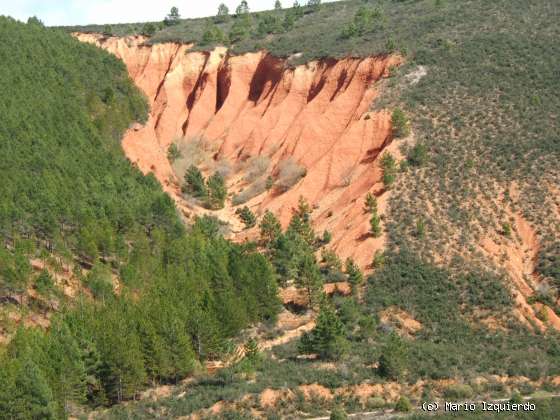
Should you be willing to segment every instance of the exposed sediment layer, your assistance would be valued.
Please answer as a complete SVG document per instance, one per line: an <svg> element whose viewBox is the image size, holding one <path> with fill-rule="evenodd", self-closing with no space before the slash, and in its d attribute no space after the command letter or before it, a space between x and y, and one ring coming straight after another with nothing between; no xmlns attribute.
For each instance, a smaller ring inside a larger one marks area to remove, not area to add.
<svg viewBox="0 0 560 420"><path fill-rule="evenodd" d="M390 114L386 111L372 112L368 110L377 93L374 83L387 75L390 67L401 63L398 56L320 60L295 67L288 66L285 59L274 57L265 52L255 52L232 57L224 47L208 52L190 52L191 46L170 43L145 46L143 37L110 38L89 34L75 34L81 41L94 43L124 60L131 77L147 96L152 108L147 125L134 127L126 133L122 143L126 154L144 173L153 172L168 192L181 201L179 181L165 155L169 144L180 138L203 137L216 144L216 159L227 159L238 168L240 163L252 157L262 155L270 158L270 173L275 175L282 160L290 158L306 168L306 176L286 192L281 193L273 189L250 200L247 204L259 213L268 208L278 215L283 225L287 224L299 197L304 196L314 207L313 218L317 232L327 229L333 234L332 247L343 257L352 256L363 267L370 263L375 250L383 247L385 237L373 238L369 233L369 217L363 210L363 199L369 190L380 196L379 203L382 212L386 199L382 194L382 174L378 162L380 154L389 145L391 138Z"/></svg>

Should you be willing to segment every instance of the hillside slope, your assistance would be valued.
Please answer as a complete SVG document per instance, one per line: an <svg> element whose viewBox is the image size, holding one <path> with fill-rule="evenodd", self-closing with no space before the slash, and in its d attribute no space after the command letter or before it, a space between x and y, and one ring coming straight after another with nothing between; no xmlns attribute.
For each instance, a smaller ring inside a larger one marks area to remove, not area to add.
<svg viewBox="0 0 560 420"><path fill-rule="evenodd" d="M119 141L123 131L136 120L144 120L147 108L143 96L132 84L121 61L95 47L83 44L62 31L44 28L36 19L25 24L0 16L0 86L3 93L0 99L0 171L3 181L0 187L0 225L2 242L0 252L0 418L66 418L93 408L133 398L149 384L179 380L200 368L206 359L218 358L228 350L229 340L250 324L274 320L279 308L275 277L271 264L250 247L233 245L218 234L219 227L215 219L202 219L186 231L168 195L163 192L153 176L145 177L126 160Z"/></svg>
<svg viewBox="0 0 560 420"><path fill-rule="evenodd" d="M384 189L379 161L392 139L389 111L368 112L369 105L376 97L376 82L387 75L401 60L396 56L363 59L325 60L290 69L285 61L260 52L229 57L227 50L219 48L207 53L189 51L189 45L171 44L146 45L143 38L108 38L91 35L78 35L79 40L95 43L124 60L132 78L150 99L152 106L148 124L128 131L123 140L124 153L145 173L152 172L183 208L189 207L180 193L186 166L181 160L172 165L167 158L168 147L173 143L187 155L196 151L188 146L202 140L209 147L208 158L198 165L208 173L220 166L230 167L229 190L237 195L232 202L243 201L259 215L270 209L278 216L282 225L286 227L301 195L314 206L314 228L320 232L327 230L333 234L332 247L342 258L351 257L363 268L368 265L375 250L383 247L385 238L369 236L369 217L362 207L367 192L381 196ZM264 184L268 176L277 184L267 191ZM296 178L289 185L282 185L288 177ZM290 165L293 172L306 171L301 175L288 173ZM191 206L191 213L202 210Z"/></svg>

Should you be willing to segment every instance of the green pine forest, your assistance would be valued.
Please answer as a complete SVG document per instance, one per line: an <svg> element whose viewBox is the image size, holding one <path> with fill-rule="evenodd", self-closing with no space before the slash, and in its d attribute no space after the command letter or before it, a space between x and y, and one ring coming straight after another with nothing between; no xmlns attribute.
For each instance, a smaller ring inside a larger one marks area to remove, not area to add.
<svg viewBox="0 0 560 420"><path fill-rule="evenodd" d="M34 20L25 25L5 17L0 18L0 117L0 192L0 228L3 236L0 252L0 289L2 298L17 297L30 287L57 298L49 272L34 275L29 262L32 258L48 260L53 255L64 261L91 268L82 280L84 290L72 302L64 300L48 331L19 327L7 347L0 350L0 418L65 418L72 403L96 407L129 399L149 384L175 382L198 369L202 360L215 358L227 351L228 340L249 324L274 319L278 308L275 274L269 261L249 247L234 245L219 237L215 219L200 220L194 227L185 230L176 213L172 201L163 193L155 179L132 168L120 149L119 138L131 122L146 119L147 103L130 81L123 64L106 52L81 43L59 30L47 29ZM116 296L111 283L112 275L119 275L122 291Z"/></svg>

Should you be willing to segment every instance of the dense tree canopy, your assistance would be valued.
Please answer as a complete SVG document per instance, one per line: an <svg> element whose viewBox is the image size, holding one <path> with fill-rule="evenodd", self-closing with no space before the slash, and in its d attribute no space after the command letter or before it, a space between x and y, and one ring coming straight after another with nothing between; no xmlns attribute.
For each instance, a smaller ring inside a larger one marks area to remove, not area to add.
<svg viewBox="0 0 560 420"><path fill-rule="evenodd" d="M50 255L89 267L85 272L76 274L80 292L74 301L52 318L49 331L19 327L5 351L0 350L0 412L11 418L64 418L72 404L104 405L132 398L147 384L176 381L193 371L205 359L219 357L228 345L228 339L250 324L273 319L278 311L275 271L266 258L246 246L234 245L220 237L211 219L202 218L188 231L181 224L170 198L164 194L153 176L144 176L132 167L123 155L118 139L132 121L145 119L147 106L139 92L133 86L121 61L93 46L80 43L62 31L48 29L33 21L26 25L5 17L0 20L0 154L4 157L0 163L0 230L3 241L0 247L0 296L23 294L29 286L45 291L55 287L48 270L35 276L29 259ZM222 179L216 175L208 185L212 198L220 204L225 197ZM116 277L120 284L118 294L113 284Z"/></svg>

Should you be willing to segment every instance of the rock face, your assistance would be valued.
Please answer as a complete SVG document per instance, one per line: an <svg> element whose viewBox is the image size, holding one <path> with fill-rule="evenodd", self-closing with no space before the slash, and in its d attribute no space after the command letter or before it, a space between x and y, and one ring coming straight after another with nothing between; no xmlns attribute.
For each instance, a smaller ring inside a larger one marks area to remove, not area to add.
<svg viewBox="0 0 560 420"><path fill-rule="evenodd" d="M75 34L79 40L96 44L121 58L127 66L130 76L145 93L151 105L150 119L145 126L130 128L122 141L127 157L145 173L152 172L177 202L181 201L178 178L166 157L166 150L170 143L183 139L202 137L215 146L214 160L227 160L237 172L249 158L266 155L269 175L277 176L282 165L288 159L305 168L306 176L284 193L273 188L258 195L246 203L258 214L268 208L278 215L283 225L287 224L300 196L304 197L315 207L312 215L317 232L327 229L332 233L332 248L342 257L353 256L363 268L370 263L375 250L384 246L384 236L375 239L369 235L369 216L363 210L363 200L369 190L380 197L379 207L382 212L385 200L378 161L381 153L391 141L390 112L367 112L377 93L374 83L388 74L389 68L400 63L399 56L362 58L328 59L294 67L287 66L287 61L260 51L232 57L225 48L217 48L210 52L190 52L191 46L168 43L149 46L142 37L110 38L89 34ZM234 191L242 185L233 181L233 175L230 179L230 189Z"/></svg>

